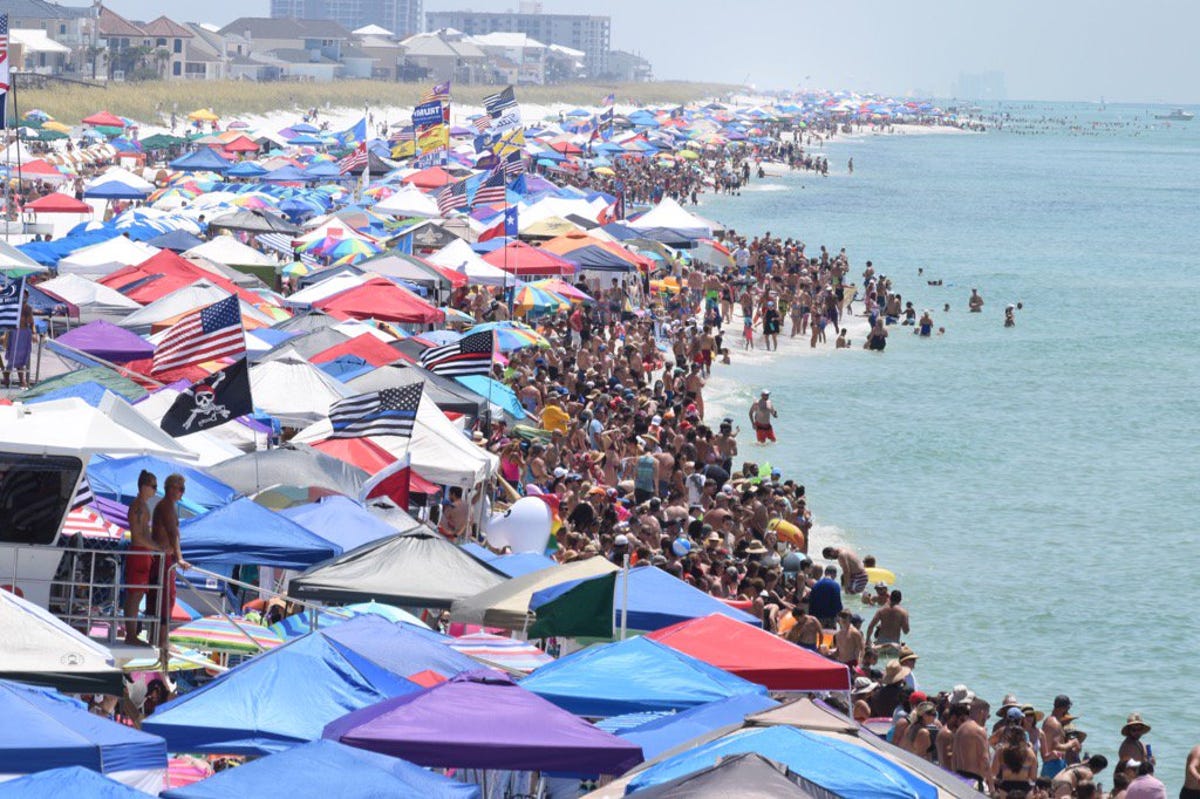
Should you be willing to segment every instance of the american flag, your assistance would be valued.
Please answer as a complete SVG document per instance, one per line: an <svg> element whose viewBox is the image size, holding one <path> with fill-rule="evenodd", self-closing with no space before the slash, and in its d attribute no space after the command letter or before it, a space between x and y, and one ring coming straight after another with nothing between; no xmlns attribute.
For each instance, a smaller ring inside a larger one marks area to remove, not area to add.
<svg viewBox="0 0 1200 799"><path fill-rule="evenodd" d="M0 299L0 329L16 329L19 325L21 310L24 300L25 282L24 278L9 279L0 277Z"/></svg>
<svg viewBox="0 0 1200 799"><path fill-rule="evenodd" d="M333 430L329 438L353 438L383 435L411 438L423 390L423 383L418 382L407 386L359 395L338 401L331 406L329 418Z"/></svg>
<svg viewBox="0 0 1200 799"><path fill-rule="evenodd" d="M505 172L497 169L492 171L486 180L482 182L475 192L473 204L480 205L504 201L506 197Z"/></svg>
<svg viewBox="0 0 1200 799"><path fill-rule="evenodd" d="M153 358L152 374L201 363L224 357L236 356L245 352L245 345L238 296L231 296L196 311L189 313L169 329L155 351Z"/></svg>
<svg viewBox="0 0 1200 799"><path fill-rule="evenodd" d="M488 114L493 118L497 118L503 115L504 111L517 106L514 89L511 85L500 92L486 96L483 99L484 106Z"/></svg>
<svg viewBox="0 0 1200 799"><path fill-rule="evenodd" d="M476 117L472 122L472 124L480 134L486 133L491 128L492 118L489 114L483 114Z"/></svg>
<svg viewBox="0 0 1200 799"><path fill-rule="evenodd" d="M353 152L341 159L338 163L340 173L344 175L356 169L360 169L368 165L368 154L365 142L361 142Z"/></svg>
<svg viewBox="0 0 1200 799"><path fill-rule="evenodd" d="M615 101L615 94L610 92L604 99L603 97L602 105L609 106L614 105Z"/></svg>
<svg viewBox="0 0 1200 799"><path fill-rule="evenodd" d="M419 356L421 366L436 374L451 377L474 375L487 375L491 372L494 346L494 333L490 330L469 334L455 343L425 349Z"/></svg>
<svg viewBox="0 0 1200 799"><path fill-rule="evenodd" d="M454 210L466 208L470 205L466 190L466 180L461 180L444 187L437 195L437 202L440 215L445 216Z"/></svg>
<svg viewBox="0 0 1200 799"><path fill-rule="evenodd" d="M523 154L518 151L511 153L505 157L501 165L506 179L512 179L519 176L525 172L525 166Z"/></svg>

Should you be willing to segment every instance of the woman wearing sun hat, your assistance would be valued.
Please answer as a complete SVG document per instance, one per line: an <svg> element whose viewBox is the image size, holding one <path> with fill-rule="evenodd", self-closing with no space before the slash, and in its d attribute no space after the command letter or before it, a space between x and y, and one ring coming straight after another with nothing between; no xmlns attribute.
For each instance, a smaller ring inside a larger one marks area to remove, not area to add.
<svg viewBox="0 0 1200 799"><path fill-rule="evenodd" d="M1119 761L1135 760L1141 762L1153 762L1153 757L1148 746L1141 740L1144 735L1150 732L1151 728L1143 719L1140 713L1130 713L1120 733L1124 738L1119 748L1118 757Z"/></svg>

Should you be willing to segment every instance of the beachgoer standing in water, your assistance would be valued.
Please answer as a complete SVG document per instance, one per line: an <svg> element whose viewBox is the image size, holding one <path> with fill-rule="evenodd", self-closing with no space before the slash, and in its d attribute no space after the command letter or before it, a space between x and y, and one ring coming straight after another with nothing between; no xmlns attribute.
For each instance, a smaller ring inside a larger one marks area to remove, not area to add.
<svg viewBox="0 0 1200 799"><path fill-rule="evenodd" d="M977 289L973 288L969 302L969 311L973 313L977 313L981 312L984 302L983 298L978 293Z"/></svg>
<svg viewBox="0 0 1200 799"><path fill-rule="evenodd" d="M1180 791L1180 799L1200 799L1200 744L1191 749L1186 759L1184 784Z"/></svg>
<svg viewBox="0 0 1200 799"><path fill-rule="evenodd" d="M848 161L848 170L849 174L853 174L854 170L854 164L852 156Z"/></svg>
<svg viewBox="0 0 1200 799"><path fill-rule="evenodd" d="M751 405L749 412L750 421L755 430L758 443L775 442L776 438L773 431L772 418L777 418L778 414L770 399L770 390L764 389L761 394L760 398Z"/></svg>
<svg viewBox="0 0 1200 799"><path fill-rule="evenodd" d="M1005 316L1004 327L1009 328L1015 326L1015 305L1009 304L1005 310Z"/></svg>

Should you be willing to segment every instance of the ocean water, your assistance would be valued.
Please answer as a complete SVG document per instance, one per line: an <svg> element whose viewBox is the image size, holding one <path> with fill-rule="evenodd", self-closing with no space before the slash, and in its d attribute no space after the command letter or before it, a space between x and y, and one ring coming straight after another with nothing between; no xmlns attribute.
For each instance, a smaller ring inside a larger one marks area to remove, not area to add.
<svg viewBox="0 0 1200 799"><path fill-rule="evenodd" d="M1200 741L1197 602L1200 504L1200 335L1200 121L1146 130L1146 108L1131 106L1038 106L1013 113L1077 118L1090 134L1090 121L1128 120L1134 125L1086 136L1052 124L1036 136L998 130L978 135L869 136L825 146L834 174L825 180L802 173L768 180L737 198L709 197L700 212L742 231L796 234L810 246L846 247L857 279L867 258L919 309L930 308L947 335L924 341L895 326L884 354L826 349L814 357L781 357L769 368L737 363L723 370L741 386L725 403L741 423L757 386L770 385L782 418L780 443L766 452L744 443L742 457L768 459L807 485L818 523L811 550L842 540L896 572L912 616L911 646L921 655L916 674L923 688L937 691L963 682L997 707L1006 692L1047 711L1056 693L1071 695L1088 750L1114 759L1126 714L1137 710L1147 719L1160 778L1177 790L1188 749ZM973 286L987 301L983 314L968 314L965 303ZM1003 328L1004 305L1021 301L1015 329Z"/></svg>

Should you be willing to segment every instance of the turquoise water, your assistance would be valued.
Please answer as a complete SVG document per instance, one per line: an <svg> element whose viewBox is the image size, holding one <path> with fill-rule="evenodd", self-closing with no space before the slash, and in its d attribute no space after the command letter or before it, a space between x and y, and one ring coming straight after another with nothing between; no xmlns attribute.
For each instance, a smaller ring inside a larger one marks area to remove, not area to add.
<svg viewBox="0 0 1200 799"><path fill-rule="evenodd" d="M827 351L813 358L785 358L770 372L737 363L723 372L745 386L730 406L741 420L752 391L766 379L786 420L780 442L766 457L806 484L819 521L813 549L841 539L895 571L912 615L921 686L938 691L963 682L998 707L1005 692L1047 711L1055 694L1069 693L1089 737L1086 748L1114 760L1125 715L1138 710L1148 720L1160 777L1174 790L1181 784L1185 753L1200 740L1193 589L1200 560L1194 531L1200 514L1200 417L1196 309L1200 301L1200 121L1131 135L1128 130L1089 136L992 132L980 135L875 136L826 146L835 175L825 180L801 174L765 181L785 189L709 199L700 212L750 234L765 229L798 236L810 246L847 247L856 278L868 258L919 308L931 307L946 336L924 341L894 327L885 354ZM1025 112L1103 120L1144 118L1144 108L1060 106ZM965 312L971 287L978 287L987 304L982 315ZM1023 301L1015 329L1002 328L1004 304ZM852 154L856 174L843 174Z"/></svg>

